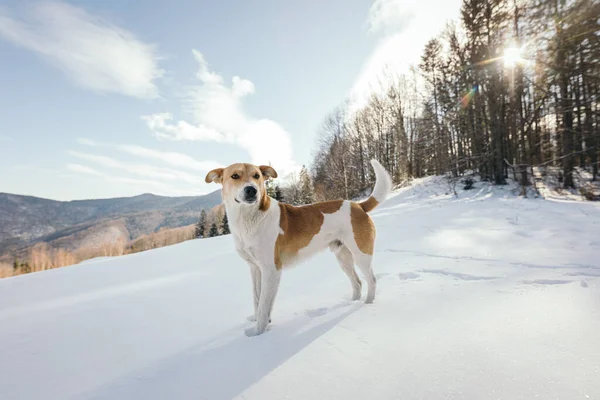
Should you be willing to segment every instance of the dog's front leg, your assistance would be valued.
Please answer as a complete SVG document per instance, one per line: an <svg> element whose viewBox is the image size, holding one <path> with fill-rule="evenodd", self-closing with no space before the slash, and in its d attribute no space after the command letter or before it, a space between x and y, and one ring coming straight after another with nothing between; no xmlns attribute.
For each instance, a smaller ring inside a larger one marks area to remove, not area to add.
<svg viewBox="0 0 600 400"><path fill-rule="evenodd" d="M249 261L248 263L249 265L252 279L253 289L253 296L254 314L247 318L251 321L256 321L257 319L258 305L261 292L261 272L259 267L254 263Z"/></svg>
<svg viewBox="0 0 600 400"><path fill-rule="evenodd" d="M276 297L280 281L281 272L273 265L266 268L261 269L261 284L260 295L258 303L256 327L245 330L247 336L255 336L264 333L268 325L275 298Z"/></svg>
<svg viewBox="0 0 600 400"><path fill-rule="evenodd" d="M261 289L261 271L260 269L249 253L242 249L241 245L236 242L236 249L240 257L246 261L249 267L251 275L252 282L252 286L253 306L254 310L253 314L247 317L247 320L252 321L256 321L257 312Z"/></svg>

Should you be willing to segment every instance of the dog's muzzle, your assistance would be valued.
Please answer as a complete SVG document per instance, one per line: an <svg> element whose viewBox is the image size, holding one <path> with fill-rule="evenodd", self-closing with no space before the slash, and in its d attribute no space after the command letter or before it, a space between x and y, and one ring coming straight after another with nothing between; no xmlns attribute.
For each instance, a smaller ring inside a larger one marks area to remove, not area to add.
<svg viewBox="0 0 600 400"><path fill-rule="evenodd" d="M256 202L257 198L257 193L258 193L257 189L253 186L246 186L243 191L244 195L244 201L248 203L252 203Z"/></svg>

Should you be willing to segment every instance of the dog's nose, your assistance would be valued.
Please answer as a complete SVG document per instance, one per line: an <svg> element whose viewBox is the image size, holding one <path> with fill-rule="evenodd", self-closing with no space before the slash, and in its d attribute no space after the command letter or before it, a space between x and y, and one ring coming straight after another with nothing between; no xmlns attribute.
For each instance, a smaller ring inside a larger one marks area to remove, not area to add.
<svg viewBox="0 0 600 400"><path fill-rule="evenodd" d="M251 198L256 196L257 192L257 190L255 187L251 186L248 186L244 188L244 192L247 198Z"/></svg>

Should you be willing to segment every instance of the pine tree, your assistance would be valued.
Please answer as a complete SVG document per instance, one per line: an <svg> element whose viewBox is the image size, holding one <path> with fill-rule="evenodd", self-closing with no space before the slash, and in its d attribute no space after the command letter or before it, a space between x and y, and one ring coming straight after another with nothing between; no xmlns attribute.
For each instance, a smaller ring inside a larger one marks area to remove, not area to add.
<svg viewBox="0 0 600 400"><path fill-rule="evenodd" d="M271 180L267 180L265 183L266 191L267 191L267 195L272 198L275 198L276 194L276 187L275 183Z"/></svg>
<svg viewBox="0 0 600 400"><path fill-rule="evenodd" d="M280 201L278 202L283 202L284 200L282 191L279 185L276 185L275 192L275 200Z"/></svg>
<svg viewBox="0 0 600 400"><path fill-rule="evenodd" d="M221 234L223 235L231 234L228 222L227 212L226 214L225 212L223 218L222 223L222 227Z"/></svg>
<svg viewBox="0 0 600 400"><path fill-rule="evenodd" d="M307 170L305 166L303 165L299 176L301 192L301 204L310 204L315 202L315 196L313 187L311 179Z"/></svg>
<svg viewBox="0 0 600 400"><path fill-rule="evenodd" d="M274 199L278 201L283 201L283 194L279 184L271 180L269 180L265 182L265 184L268 197L269 196Z"/></svg>
<svg viewBox="0 0 600 400"><path fill-rule="evenodd" d="M218 230L216 223L213 223L210 229L208 236L210 237L214 237L219 235Z"/></svg>
<svg viewBox="0 0 600 400"><path fill-rule="evenodd" d="M202 208L201 213L198 222L196 223L195 230L195 238L203 238L204 236L206 224L206 211Z"/></svg>
<svg viewBox="0 0 600 400"><path fill-rule="evenodd" d="M25 261L27 262L21 263L21 268L23 273L32 273L31 268L29 264L29 262Z"/></svg>

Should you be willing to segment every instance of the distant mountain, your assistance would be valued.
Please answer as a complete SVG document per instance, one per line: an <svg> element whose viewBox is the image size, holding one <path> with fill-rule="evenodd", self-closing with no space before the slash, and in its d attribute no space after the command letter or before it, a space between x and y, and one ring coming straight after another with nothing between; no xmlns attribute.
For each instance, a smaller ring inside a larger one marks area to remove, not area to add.
<svg viewBox="0 0 600 400"><path fill-rule="evenodd" d="M84 242L102 241L116 236L131 240L164 227L177 227L191 224L196 221L202 208L209 209L221 203L221 195L219 190L203 196L169 197L147 194L131 197L91 200L58 201L29 196L0 193L0 254L10 251L17 251L38 242L43 241L69 249L76 249Z"/></svg>

